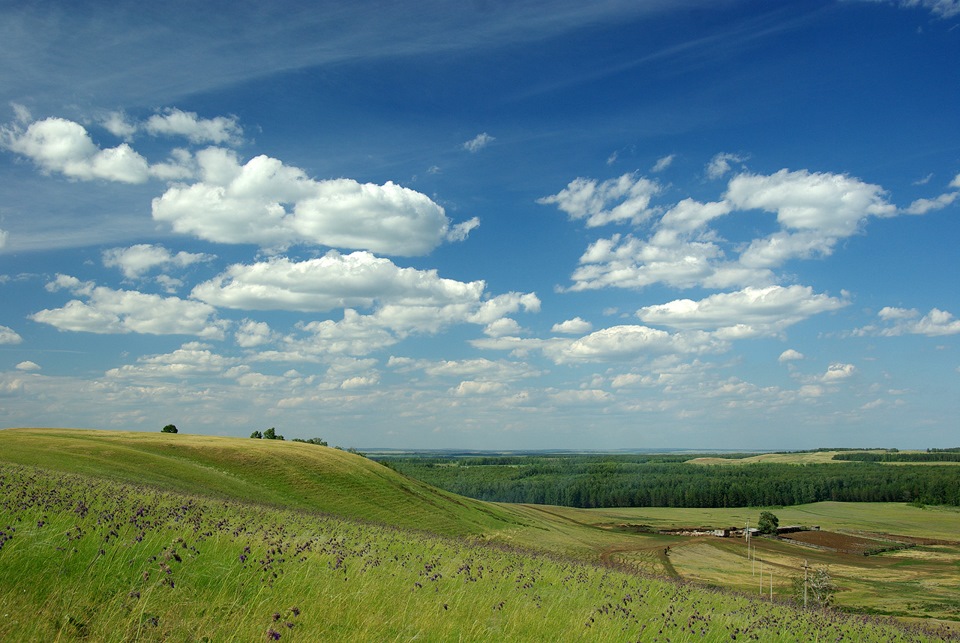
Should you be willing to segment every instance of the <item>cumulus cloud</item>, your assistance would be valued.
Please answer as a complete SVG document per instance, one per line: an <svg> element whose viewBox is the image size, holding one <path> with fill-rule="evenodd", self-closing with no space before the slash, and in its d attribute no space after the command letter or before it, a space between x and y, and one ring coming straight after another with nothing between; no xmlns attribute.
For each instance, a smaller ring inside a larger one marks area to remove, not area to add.
<svg viewBox="0 0 960 643"><path fill-rule="evenodd" d="M139 357L136 364L123 366L106 371L107 377L113 379L188 377L202 375L223 374L240 362L235 358L222 356L213 352L208 344L190 341L171 353Z"/></svg>
<svg viewBox="0 0 960 643"><path fill-rule="evenodd" d="M506 389L506 385L500 382L480 381L462 381L450 392L457 396L481 396L501 393Z"/></svg>
<svg viewBox="0 0 960 643"><path fill-rule="evenodd" d="M583 334L592 331L592 324L589 322L584 320L579 317L575 317L575 318L558 323L551 328L551 332L567 334Z"/></svg>
<svg viewBox="0 0 960 643"><path fill-rule="evenodd" d="M150 177L149 165L146 160L125 143L113 148L101 149L96 145L82 125L62 118L48 118L34 122L24 129L19 125L8 125L0 129L0 146L28 158L47 173L57 172L74 179L87 180L99 179L129 183L143 183Z"/></svg>
<svg viewBox="0 0 960 643"><path fill-rule="evenodd" d="M770 286L779 280L773 271L789 260L831 255L839 240L859 232L870 217L892 217L900 213L896 207L886 201L882 188L845 175L782 170L771 175L740 174L731 178L721 201L702 202L686 197L667 209L649 203L659 189L640 190L642 197L630 198L608 210L607 205L638 186L628 175L601 183L588 179L576 179L566 190L538 202L554 204L575 219L586 219L590 225L629 220L636 225L649 225L648 235L637 232L594 240L581 257L569 290L578 291L608 287L641 288L658 283L680 288L702 287L717 288ZM712 223L721 218L729 218L754 209L774 214L780 229L769 235L754 239L746 244L728 242L718 234ZM634 204L624 212L618 209L628 203Z"/></svg>
<svg viewBox="0 0 960 643"><path fill-rule="evenodd" d="M854 331L854 335L876 335L889 337L912 334L923 335L931 337L952 335L960 333L960 319L956 319L951 313L935 308L931 309L927 314L923 315L916 309L908 309L893 307L885 307L879 311L878 316L884 324L867 326Z"/></svg>
<svg viewBox="0 0 960 643"><path fill-rule="evenodd" d="M222 339L227 323L216 319L214 308L206 303L125 290L115 290L86 282L81 282L74 277L59 275L56 281L49 283L47 289L53 291L66 287L87 300L73 299L61 308L42 310L29 316L32 320L54 326L60 330L109 334L139 333L160 335L179 334L195 335L202 338Z"/></svg>
<svg viewBox="0 0 960 643"><path fill-rule="evenodd" d="M262 326L244 323L237 335L238 342L250 347L266 343L265 338L278 345L276 350L260 352L256 359L281 361L314 360L323 354L365 355L390 346L411 334L435 334L452 325L468 323L483 326L486 333L495 335L519 331L519 326L508 316L521 312L538 312L541 302L534 293L507 293L491 297L485 291L484 281L462 282L439 277L435 271L399 267L388 260L361 251L346 255L331 251L325 257L299 262L284 258L274 258L252 265L233 265L222 275L195 288L191 296L211 305L246 310L283 310L309 312L323 312L343 308L343 318L312 321L298 325L298 332L279 339ZM369 315L359 312L357 308L370 309Z"/></svg>
<svg viewBox="0 0 960 643"><path fill-rule="evenodd" d="M237 345L244 348L251 348L274 342L277 338L276 334L272 331L267 323L247 319L242 322L234 333Z"/></svg>
<svg viewBox="0 0 960 643"><path fill-rule="evenodd" d="M183 268L195 263L213 260L213 255L198 253L190 253L183 251L174 254L163 246L147 244L139 244L126 248L113 248L103 251L102 255L104 267L118 267L127 279L137 279L156 267L172 267Z"/></svg>
<svg viewBox="0 0 960 643"><path fill-rule="evenodd" d="M794 349L789 349L782 352L778 359L778 362L783 363L794 361L803 360L805 355Z"/></svg>
<svg viewBox="0 0 960 643"><path fill-rule="evenodd" d="M423 194L388 182L384 185L362 184L350 179L316 180L309 178L301 169L285 165L280 160L260 155L241 165L234 151L219 148L209 148L195 154L202 180L192 185L174 185L152 202L153 219L172 225L174 231L221 243L248 243L268 247L284 247L294 244L311 244L338 248L366 250L404 256L426 254L445 240L462 239L478 222L472 220L451 228L443 209Z"/></svg>
<svg viewBox="0 0 960 643"><path fill-rule="evenodd" d="M829 383L847 379L853 376L856 372L856 368L853 364L838 363L834 363L829 366L827 371L821 376L820 380L825 383Z"/></svg>
<svg viewBox="0 0 960 643"><path fill-rule="evenodd" d="M14 330L6 326L0 325L0 345L6 344L9 345L22 343L22 337Z"/></svg>
<svg viewBox="0 0 960 643"><path fill-rule="evenodd" d="M159 114L155 114L144 123L143 128L151 135L183 136L192 143L233 144L240 142L242 135L242 130L235 116L227 117L219 116L212 119L200 118L195 112L187 112L174 108L168 108Z"/></svg>
<svg viewBox="0 0 960 643"><path fill-rule="evenodd" d="M475 153L487 146L495 140L495 137L491 136L487 133L483 132L463 144L463 148L471 153Z"/></svg>
<svg viewBox="0 0 960 643"><path fill-rule="evenodd" d="M573 220L585 220L587 227L596 227L611 223L631 222L635 224L647 219L652 213L649 207L652 197L659 193L662 188L657 182L630 174L624 174L618 178L600 182L593 179L578 178L568 184L566 188L554 195L540 198L537 203L555 205Z"/></svg>
<svg viewBox="0 0 960 643"><path fill-rule="evenodd" d="M774 213L783 230L767 238L755 240L741 256L740 262L748 266L772 267L780 265L788 259L809 257L815 254L829 255L838 240L856 233L868 217L891 217L897 214L896 207L887 202L882 188L845 175L784 170L768 176L743 174L733 178L729 184L725 199L735 207L742 210L757 209Z"/></svg>
<svg viewBox="0 0 960 643"><path fill-rule="evenodd" d="M103 180L134 184L143 183L152 178L169 179L182 179L192 175L189 156L179 152L172 155L169 161L152 165L126 142L111 148L102 149L93 140L83 125L63 118L53 117L28 123L29 114L18 114L18 120L13 123L0 127L0 148L4 148L29 159L45 173L59 173L69 178L79 180ZM113 134L130 135L129 128L117 121L108 119L106 126Z"/></svg>
<svg viewBox="0 0 960 643"><path fill-rule="evenodd" d="M40 366L34 362L29 360L18 363L15 368L18 370L28 372L37 371L42 370Z"/></svg>
<svg viewBox="0 0 960 643"><path fill-rule="evenodd" d="M634 360L640 358L668 354L696 354L726 350L727 344L708 333L700 331L686 331L672 334L665 331L637 325L620 325L599 330L575 340L547 343L543 344L544 353L557 363Z"/></svg>
<svg viewBox="0 0 960 643"><path fill-rule="evenodd" d="M297 262L285 257L275 257L252 265L236 264L229 267L225 273L194 288L192 297L217 306L247 310L293 310L305 312L322 312L338 308L371 307L376 303L410 306L439 306L455 304L471 305L478 304L485 287L484 281L462 282L439 277L436 270L421 270L397 267L391 260L360 251L344 255L336 251L330 251L324 257Z"/></svg>
<svg viewBox="0 0 960 643"><path fill-rule="evenodd" d="M819 313L836 310L847 305L847 301L822 294L815 294L811 287L797 285L788 287L772 286L761 288L748 287L736 292L715 294L698 301L682 299L642 308L636 314L645 323L688 329L734 329L740 336L777 334L786 328Z"/></svg>

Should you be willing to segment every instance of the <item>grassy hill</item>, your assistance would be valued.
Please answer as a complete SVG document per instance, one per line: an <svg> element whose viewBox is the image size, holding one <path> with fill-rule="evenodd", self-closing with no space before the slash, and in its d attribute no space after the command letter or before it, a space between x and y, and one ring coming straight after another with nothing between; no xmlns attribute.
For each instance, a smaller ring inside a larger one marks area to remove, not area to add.
<svg viewBox="0 0 960 643"><path fill-rule="evenodd" d="M506 505L469 500L413 480L360 456L310 444L174 434L40 429L0 430L0 614L10 617L3 633L19 640L276 640L567 640L811 640L817 637L866 641L952 640L957 630L910 629L896 624L790 607L790 577L805 556L832 567L850 606L885 604L891 597L876 592L897 577L895 614L955 615L956 546L937 544L910 550L909 557L838 559L772 541L756 548L777 571L776 601L761 601L640 574L636 569L718 585L728 583L746 592L756 582L740 542L691 540L619 529L620 524L737 524L739 510L583 510L532 505ZM930 515L924 534L947 534L958 519L902 505L878 516L875 507L822 504L796 509L825 524L902 532L917 516ZM903 577L906 569L916 570L916 579Z"/></svg>
<svg viewBox="0 0 960 643"><path fill-rule="evenodd" d="M57 429L0 429L0 461L41 467L64 472L87 474L192 493L321 512L448 535L475 535L518 526L516 514L491 504L460 497L406 477L361 456L318 445L279 441L176 434Z"/></svg>

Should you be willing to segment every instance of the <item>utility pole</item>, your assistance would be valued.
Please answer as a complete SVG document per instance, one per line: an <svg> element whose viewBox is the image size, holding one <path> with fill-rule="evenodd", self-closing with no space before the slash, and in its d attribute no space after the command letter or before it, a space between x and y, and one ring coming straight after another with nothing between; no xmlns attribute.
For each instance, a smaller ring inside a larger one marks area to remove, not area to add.
<svg viewBox="0 0 960 643"><path fill-rule="evenodd" d="M760 560L760 595L762 598L763 592L763 562L761 558Z"/></svg>
<svg viewBox="0 0 960 643"><path fill-rule="evenodd" d="M808 560L805 558L803 568L804 566L804 593L803 597L804 601L804 609L807 609L808 600L807 602L808 594L807 595L808 578Z"/></svg>

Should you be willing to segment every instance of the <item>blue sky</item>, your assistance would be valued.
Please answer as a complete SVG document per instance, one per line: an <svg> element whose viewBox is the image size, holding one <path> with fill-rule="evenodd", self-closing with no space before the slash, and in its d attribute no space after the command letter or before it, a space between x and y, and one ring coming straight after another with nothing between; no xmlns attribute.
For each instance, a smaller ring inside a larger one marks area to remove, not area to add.
<svg viewBox="0 0 960 643"><path fill-rule="evenodd" d="M957 447L960 425L960 221L960 4L954 0L803 2L425 2L411 3L5 3L0 14L0 425L156 430L172 421L184 432L242 436L273 425L289 438L319 436L342 446L477 449L587 448L798 449L825 446Z"/></svg>

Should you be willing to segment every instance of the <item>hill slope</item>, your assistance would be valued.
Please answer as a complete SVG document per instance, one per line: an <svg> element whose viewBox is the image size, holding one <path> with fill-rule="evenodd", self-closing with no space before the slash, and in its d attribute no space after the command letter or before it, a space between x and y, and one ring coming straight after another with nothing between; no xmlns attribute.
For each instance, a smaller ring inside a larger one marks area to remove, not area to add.
<svg viewBox="0 0 960 643"><path fill-rule="evenodd" d="M479 534L516 526L516 514L494 505L457 496L401 475L384 466L360 456L335 449L305 443L175 434L122 432L67 429L0 429L0 461L84 474L212 496L324 512L352 518L451 535Z"/></svg>

